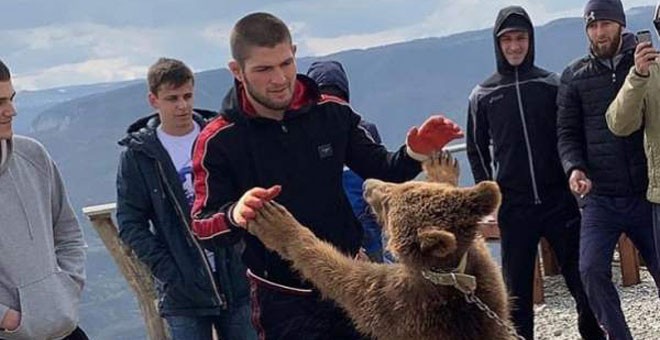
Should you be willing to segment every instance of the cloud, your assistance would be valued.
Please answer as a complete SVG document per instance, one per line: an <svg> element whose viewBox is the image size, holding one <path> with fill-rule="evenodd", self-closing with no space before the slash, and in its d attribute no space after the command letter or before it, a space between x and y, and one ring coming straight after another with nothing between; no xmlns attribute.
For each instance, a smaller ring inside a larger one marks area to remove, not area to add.
<svg viewBox="0 0 660 340"><path fill-rule="evenodd" d="M414 24L373 33L340 35L331 37L318 37L310 35L306 32L302 31L299 43L304 47L306 52L312 55L325 55L349 49L367 48L428 37L440 37L469 30L491 28L494 23L497 12L502 8L509 5L508 0L494 0L490 1L476 0L463 0L442 2L426 16L418 19ZM545 4L528 0L519 2L528 12L536 25L541 25L558 18L569 16L580 16L580 10L576 8L556 10L552 11Z"/></svg>
<svg viewBox="0 0 660 340"><path fill-rule="evenodd" d="M295 38L302 49L303 54L318 56L330 54L349 49L361 49L429 37L440 37L471 30L492 28L497 13L500 9L510 5L510 0L462 0L460 1L443 1L435 2L435 8L429 11L427 15L418 17L413 24L404 25L376 32L327 36L320 36L313 34L314 27L304 22L300 22L295 25L301 28ZM571 1L559 2L523 0L517 3L526 9L536 26L543 25L555 19L567 17L581 17L584 4ZM625 3L626 8L655 5L648 0L632 0Z"/></svg>
<svg viewBox="0 0 660 340"><path fill-rule="evenodd" d="M221 5L213 0L201 0L199 6L178 8L178 0L167 1L165 6L156 6L153 11L148 11L156 2L146 0L138 2L123 0L102 4L81 0L74 0L63 8L52 6L48 0L12 1L14 15L5 25L0 36L0 57L11 66L16 79L21 79L22 87L31 89L115 80L125 80L143 76L146 67L162 55L180 59L196 70L222 68L229 57L229 33L235 21L251 11L269 11L282 18L291 28L295 42L299 47L298 57L326 55L349 49L362 49L427 37L439 37L465 31L492 27L498 10L510 4L510 0L416 0L413 6L409 0L337 0L333 2L305 0L246 0ZM527 9L536 25L541 25L559 17L580 16L585 1L563 0L521 0L517 2ZM38 20L28 14L27 2L40 4L40 8L51 13L60 10L57 20L41 15ZM623 0L626 8L643 5L655 5L651 0ZM61 70L70 70L76 76L63 74ZM88 69L85 65L92 65L97 69ZM118 19L115 13L125 13Z"/></svg>
<svg viewBox="0 0 660 340"><path fill-rule="evenodd" d="M194 71L222 67L228 56L225 52L228 41L229 26L225 24L172 26L155 29L135 26L115 27L91 23L72 23L65 25L52 25L4 32L0 37L0 45L7 48L1 52L7 54L0 57L10 65L15 78L22 89L39 89L56 86L126 80L144 76L147 68L158 58L164 56L180 59L187 63ZM220 64L218 55L223 59Z"/></svg>
<svg viewBox="0 0 660 340"><path fill-rule="evenodd" d="M73 85L88 84L92 78L94 82L112 82L130 79L143 78L146 73L147 65L132 64L127 58L112 58L108 59L95 59L86 61L81 63L60 65L42 70L32 73L16 75L13 80L16 90L33 90L45 88L59 87L65 85Z"/></svg>

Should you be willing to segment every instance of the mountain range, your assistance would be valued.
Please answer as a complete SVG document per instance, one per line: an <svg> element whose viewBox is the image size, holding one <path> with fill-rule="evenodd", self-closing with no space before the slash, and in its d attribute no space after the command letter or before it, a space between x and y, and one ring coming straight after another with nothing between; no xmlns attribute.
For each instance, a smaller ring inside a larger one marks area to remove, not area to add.
<svg viewBox="0 0 660 340"><path fill-rule="evenodd" d="M479 30L438 38L429 38L362 50L351 50L317 58L304 57L297 61L299 72L304 73L311 62L321 59L334 59L343 63L349 75L352 105L366 119L377 125L386 145L392 150L401 144L409 127L420 124L429 114L442 113L465 127L468 95L476 84L495 71L493 36L491 30ZM85 207L115 201L115 176L120 148L116 143L124 134L129 124L152 111L146 100L147 88L144 79L117 83L98 84L19 93L17 100L19 115L15 120L17 133L30 135L44 143L62 171L73 204L78 212ZM88 221L79 214L89 244L88 281L83 299L81 323L92 339L138 339L146 337L135 299ZM587 53L587 42L583 20L579 18L564 18L536 28L536 65L560 73L570 61ZM234 82L226 67L196 74L196 107L217 110L225 93ZM628 30L650 29L651 6L628 10ZM465 157L461 154L462 185L471 184L472 180Z"/></svg>

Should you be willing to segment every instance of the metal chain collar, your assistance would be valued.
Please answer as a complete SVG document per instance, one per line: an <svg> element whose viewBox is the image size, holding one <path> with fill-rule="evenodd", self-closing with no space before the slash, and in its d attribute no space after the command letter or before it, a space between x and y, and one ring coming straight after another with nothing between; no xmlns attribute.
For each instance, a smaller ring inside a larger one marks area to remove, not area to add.
<svg viewBox="0 0 660 340"><path fill-rule="evenodd" d="M500 318L495 312L472 292L468 293L464 293L465 298L466 302L476 305L477 307L487 315L487 317L495 321L499 325L505 329L506 329L507 333L516 339L521 340L525 340L525 338L518 334L514 327Z"/></svg>
<svg viewBox="0 0 660 340"><path fill-rule="evenodd" d="M527 340L518 334L513 326L499 317L493 310L478 297L474 293L476 286L476 279L473 275L464 274L467 264L467 251L462 257L457 268L453 271L449 272L440 272L432 270L424 270L420 273L424 278L437 285L452 286L464 294L466 302L475 305L491 319L506 330L509 335L518 340Z"/></svg>

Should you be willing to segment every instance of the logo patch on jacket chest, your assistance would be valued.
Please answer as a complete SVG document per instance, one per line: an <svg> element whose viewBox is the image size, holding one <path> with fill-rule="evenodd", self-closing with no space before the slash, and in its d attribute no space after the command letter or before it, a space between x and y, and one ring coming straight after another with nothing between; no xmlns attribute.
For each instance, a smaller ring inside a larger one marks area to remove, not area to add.
<svg viewBox="0 0 660 340"><path fill-rule="evenodd" d="M333 156L333 149L331 144L325 144L318 146L318 148L317 148L320 159L325 159Z"/></svg>
<svg viewBox="0 0 660 340"><path fill-rule="evenodd" d="M503 99L504 98L504 94L501 94L493 96L489 99L489 104L492 104Z"/></svg>

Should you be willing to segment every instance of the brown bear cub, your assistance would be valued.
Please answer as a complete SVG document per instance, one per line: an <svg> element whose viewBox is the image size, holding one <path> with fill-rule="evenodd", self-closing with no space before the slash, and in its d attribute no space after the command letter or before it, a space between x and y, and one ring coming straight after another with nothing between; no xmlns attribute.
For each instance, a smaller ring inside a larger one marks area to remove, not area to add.
<svg viewBox="0 0 660 340"><path fill-rule="evenodd" d="M380 339L513 339L507 330L472 303L467 303L464 292L472 292L509 326L509 307L503 281L499 270L490 255L484 241L478 234L478 222L498 207L501 198L498 186L493 182L483 182L468 188L457 188L458 166L452 157L444 153L439 158L423 163L429 182L411 181L400 185L370 179L365 182L365 199L373 209L389 238L388 248L400 261L396 264L379 264L355 260L318 238L307 228L303 226L282 206L274 202L268 203L248 225L248 231L258 237L266 246L292 262L292 266L327 298L332 299L345 310L361 333Z"/></svg>

